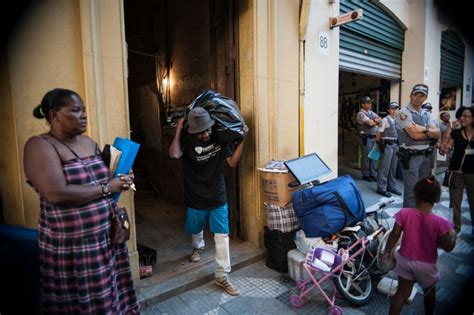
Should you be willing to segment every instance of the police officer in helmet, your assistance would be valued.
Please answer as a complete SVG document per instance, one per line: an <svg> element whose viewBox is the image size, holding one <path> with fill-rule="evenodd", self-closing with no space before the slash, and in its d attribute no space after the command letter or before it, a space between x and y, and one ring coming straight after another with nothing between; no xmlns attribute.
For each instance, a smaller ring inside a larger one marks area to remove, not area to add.
<svg viewBox="0 0 474 315"><path fill-rule="evenodd" d="M404 186L403 201L403 207L408 208L415 208L415 201L413 191L415 183L420 179L431 175L430 166L430 161L431 153L433 149L430 145L430 140L439 138L439 129L434 124L430 113L426 110L421 108L422 104L426 101L429 90L428 86L424 84L415 84L410 95L410 102L396 114L396 125L400 147L398 153L399 159L402 166Z"/></svg>
<svg viewBox="0 0 474 315"><path fill-rule="evenodd" d="M392 193L397 195L401 195L401 193L398 189L395 179L396 170L398 165L398 158L396 154L398 151L398 136L395 124L395 118L397 113L400 108L399 104L396 102L391 102L387 107L388 115L383 118L377 133L376 138L381 154L379 167L377 173L377 193L386 197L391 197Z"/></svg>
<svg viewBox="0 0 474 315"><path fill-rule="evenodd" d="M357 123L357 130L359 138L359 143L361 151L361 163L362 179L371 182L377 180L376 162L368 158L369 153L375 145L375 136L378 129L381 119L376 113L372 111L372 98L366 96L361 99L361 108L357 115L356 121Z"/></svg>

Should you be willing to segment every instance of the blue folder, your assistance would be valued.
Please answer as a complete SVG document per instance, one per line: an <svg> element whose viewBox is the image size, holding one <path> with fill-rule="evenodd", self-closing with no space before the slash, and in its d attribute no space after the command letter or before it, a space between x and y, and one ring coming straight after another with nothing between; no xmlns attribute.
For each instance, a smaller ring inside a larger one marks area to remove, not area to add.
<svg viewBox="0 0 474 315"><path fill-rule="evenodd" d="M113 146L122 152L117 168L114 174L114 178L119 174L128 174L131 169L134 162L140 146L139 144L130 140L125 138L117 137L114 142ZM120 193L115 193L114 197L117 201L120 197Z"/></svg>

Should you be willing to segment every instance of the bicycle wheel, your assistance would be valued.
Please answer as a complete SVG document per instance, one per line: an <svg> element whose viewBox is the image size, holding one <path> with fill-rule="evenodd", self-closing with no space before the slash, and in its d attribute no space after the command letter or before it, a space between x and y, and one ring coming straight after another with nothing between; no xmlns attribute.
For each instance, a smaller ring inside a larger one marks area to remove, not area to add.
<svg viewBox="0 0 474 315"><path fill-rule="evenodd" d="M341 296L351 303L351 304L359 306L367 304L370 300L375 290L375 285L373 285L370 275L364 263L354 261L349 263L344 266L340 275L333 280L336 287Z"/></svg>

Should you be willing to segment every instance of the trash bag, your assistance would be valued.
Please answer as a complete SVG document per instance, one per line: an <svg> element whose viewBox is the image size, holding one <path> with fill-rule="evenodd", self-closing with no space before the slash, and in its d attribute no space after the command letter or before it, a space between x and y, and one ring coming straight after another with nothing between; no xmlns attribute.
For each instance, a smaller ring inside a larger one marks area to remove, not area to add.
<svg viewBox="0 0 474 315"><path fill-rule="evenodd" d="M294 240L295 231L285 233L278 230L271 230L265 226L264 229L264 245L267 249L267 253L266 266L272 269L282 273L288 273L288 252L296 247Z"/></svg>
<svg viewBox="0 0 474 315"><path fill-rule="evenodd" d="M243 138L244 134L243 129L245 123L243 118L235 101L225 96L210 89L207 89L200 94L188 107L189 111L196 107L201 107L207 110L215 121L215 130L217 134L217 139L218 143L224 144L236 142L240 142Z"/></svg>

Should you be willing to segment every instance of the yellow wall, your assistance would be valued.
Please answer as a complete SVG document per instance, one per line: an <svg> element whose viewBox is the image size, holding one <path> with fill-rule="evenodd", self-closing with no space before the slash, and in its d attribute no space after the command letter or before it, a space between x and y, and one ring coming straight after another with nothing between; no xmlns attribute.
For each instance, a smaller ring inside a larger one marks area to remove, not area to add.
<svg viewBox="0 0 474 315"><path fill-rule="evenodd" d="M244 239L261 245L263 227L266 223L266 215L260 193L260 179L256 168L262 166L272 159L286 160L298 156L298 13L298 3L294 1L246 0L240 1L239 38L240 104L243 115L251 130L245 145L245 149L241 164L241 199L242 227Z"/></svg>
<svg viewBox="0 0 474 315"><path fill-rule="evenodd" d="M22 199L21 168L19 157L19 152L17 144L17 135L14 116L14 110L11 95L11 90L8 66L8 61L5 55L0 56L0 80L2 83L0 86L0 102L2 110L2 115L0 115L0 143L2 146L2 154L0 154L0 189L3 209L5 210L4 215L4 221L12 224L24 226L25 222Z"/></svg>
<svg viewBox="0 0 474 315"><path fill-rule="evenodd" d="M2 67L1 103L6 105L6 115L0 115L2 130L2 137L9 149L7 155L3 155L0 161L2 176L2 194L7 195L3 200L6 222L32 227L36 227L39 210L38 196L26 183L22 165L24 144L31 136L46 132L49 128L45 120L37 120L32 115L32 111L48 90L59 87L75 90L84 98L88 113L88 134L102 146L113 141L116 136L127 137L129 128L128 117L128 98L126 84L126 57L122 0L79 1L47 0L32 6L11 37L12 41L8 45L7 67ZM129 247L134 278L138 280L138 255L136 249L135 224L132 224L132 237ZM121 204L126 206L131 217L134 218L134 209L131 197L127 192L121 199Z"/></svg>
<svg viewBox="0 0 474 315"><path fill-rule="evenodd" d="M20 201L23 196L23 205L5 209L7 216L24 217L24 222L13 222L36 228L39 211L39 203L37 195L26 182L23 171L22 163L23 159L23 146L29 137L47 131L49 127L44 120L37 120L32 115L33 108L40 103L43 96L48 90L57 87L70 88L83 95L83 83L81 49L77 3L73 1L57 1L45 1L40 5L32 7L30 11L17 27L8 46L8 61L11 103L13 110L13 121L8 122L14 127L15 143L12 143L12 148L16 153L19 159L8 159L8 166L14 169L20 167L20 189L14 191L14 198Z"/></svg>

